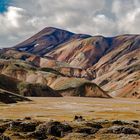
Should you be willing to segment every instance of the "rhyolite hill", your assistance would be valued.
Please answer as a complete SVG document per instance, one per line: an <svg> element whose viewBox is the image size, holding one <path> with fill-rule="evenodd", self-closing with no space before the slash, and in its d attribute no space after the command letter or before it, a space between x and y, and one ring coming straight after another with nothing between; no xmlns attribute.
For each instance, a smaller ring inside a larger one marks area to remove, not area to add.
<svg viewBox="0 0 140 140"><path fill-rule="evenodd" d="M34 86L37 84L38 89L41 96L46 95L50 95L51 91L51 96L76 96L95 97L110 98L111 96L128 97L140 98L140 35L129 35L129 34L112 37L97 36L93 36L85 34L77 34L67 31L56 28L51 27L47 27L41 31L30 38L19 44L15 46L10 48L2 49L0 54L1 60L0 69L0 73L9 77L14 78L18 80L22 83L18 88L22 95L35 96L34 90L36 90ZM30 94L27 94L29 89L29 84L32 89ZM46 93L43 92L49 92L48 94Z"/></svg>

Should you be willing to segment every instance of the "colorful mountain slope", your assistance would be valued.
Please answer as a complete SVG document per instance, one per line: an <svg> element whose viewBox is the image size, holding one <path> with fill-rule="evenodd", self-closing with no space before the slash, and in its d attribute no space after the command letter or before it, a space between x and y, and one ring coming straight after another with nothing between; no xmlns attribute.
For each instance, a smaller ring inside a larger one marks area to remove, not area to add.
<svg viewBox="0 0 140 140"><path fill-rule="evenodd" d="M63 74L56 70L52 68L39 68L20 60L5 60L1 59L0 66L1 64L1 72L0 70L1 76L2 76L7 80L3 84L3 80L0 81L0 85L3 85L2 89L7 89L10 91L12 87L13 92L15 92L25 96L45 96L49 97L70 96L74 96L93 97L110 98L110 96L104 91L99 87L95 84L89 81L82 78L71 77ZM8 81L13 84L11 85L7 85ZM14 80L16 82L13 82L13 78Z"/></svg>
<svg viewBox="0 0 140 140"><path fill-rule="evenodd" d="M99 85L106 91L110 94L114 96L122 96L121 92L126 86L130 82L137 82L140 78L139 74L140 72L140 35L122 35L114 37L93 36L82 34L75 34L67 31L51 27L49 27L44 29L29 39L11 48L1 50L1 58L8 59L14 59L18 60L19 59L31 64L42 69L47 68L51 68L57 71L59 74L55 74L55 76L51 74L47 77L51 77L46 84L51 85L53 80L51 79L57 79L62 73L61 77L83 78L87 79ZM132 95L137 91L139 95L139 89L137 84L136 87L131 89ZM127 95L124 97L128 97Z"/></svg>
<svg viewBox="0 0 140 140"><path fill-rule="evenodd" d="M47 53L48 52L49 52L54 49L60 44L64 43L77 38L85 38L90 36L88 35L78 34L78 35L68 31L63 30L56 28L50 27L48 27L44 29L32 37L14 47L15 49L16 47L16 50L29 52L32 53L39 55L43 55Z"/></svg>

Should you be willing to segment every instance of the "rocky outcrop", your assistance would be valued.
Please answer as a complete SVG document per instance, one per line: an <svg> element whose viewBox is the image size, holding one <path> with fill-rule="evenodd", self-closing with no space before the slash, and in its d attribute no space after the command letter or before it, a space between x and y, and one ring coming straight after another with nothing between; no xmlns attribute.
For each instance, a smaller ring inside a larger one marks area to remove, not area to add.
<svg viewBox="0 0 140 140"><path fill-rule="evenodd" d="M22 83L21 83L18 85L19 93L24 96L40 97L62 97L61 93L60 95L57 91L55 91L46 85L36 84Z"/></svg>
<svg viewBox="0 0 140 140"><path fill-rule="evenodd" d="M72 96L89 97L106 98L110 98L112 97L108 95L108 94L95 84L88 81L84 79L78 78L69 78L61 77L63 78L56 79L50 86L61 94L61 95L66 96Z"/></svg>
<svg viewBox="0 0 140 140"><path fill-rule="evenodd" d="M11 92L10 92L0 89L0 102L3 103L8 104L20 102L25 101L32 101L30 99L23 97L25 96L20 96Z"/></svg>
<svg viewBox="0 0 140 140"><path fill-rule="evenodd" d="M46 139L56 140L60 139L65 140L77 139L84 140L89 139L87 140L100 139L109 139L120 140L129 139L133 140L140 139L140 125L139 121L135 122L133 121L113 120L115 121L105 120L85 120L77 123L76 121L72 121L68 122L62 121L64 122L54 121L44 122L33 120L28 121L24 119L23 120L17 119L19 120L1 120L0 123L0 138L3 139L9 140L11 139L9 138L18 140L23 139L39 139L43 140ZM119 122L118 124L114 124L113 122Z"/></svg>
<svg viewBox="0 0 140 140"><path fill-rule="evenodd" d="M0 88L7 91L24 96L28 96L41 97L61 97L61 95L57 92L52 89L46 85L37 84L35 83L33 84L25 82L26 81L22 82L20 81L15 78L12 78L8 76L0 74ZM5 94L1 94L1 99L4 95L5 98Z"/></svg>

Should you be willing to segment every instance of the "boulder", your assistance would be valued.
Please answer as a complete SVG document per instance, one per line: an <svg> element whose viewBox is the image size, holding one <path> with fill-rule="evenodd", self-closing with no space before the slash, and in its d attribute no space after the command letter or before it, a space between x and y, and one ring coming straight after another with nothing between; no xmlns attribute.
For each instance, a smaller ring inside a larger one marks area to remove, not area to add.
<svg viewBox="0 0 140 140"><path fill-rule="evenodd" d="M26 122L18 121L12 121L10 124L10 130L12 130L18 132L31 132L35 131L36 127L38 124L37 122L28 122L24 121Z"/></svg>
<svg viewBox="0 0 140 140"><path fill-rule="evenodd" d="M108 130L109 133L119 134L123 133L124 134L136 134L140 135L140 130L136 128L124 126L111 126L113 127L109 127Z"/></svg>
<svg viewBox="0 0 140 140"><path fill-rule="evenodd" d="M62 123L61 123L57 121L53 121L46 123L42 124L37 127L36 131L46 133L46 135L50 135L58 137L62 137L66 134L64 133L71 132L72 131L72 127L69 125L65 123L66 124Z"/></svg>

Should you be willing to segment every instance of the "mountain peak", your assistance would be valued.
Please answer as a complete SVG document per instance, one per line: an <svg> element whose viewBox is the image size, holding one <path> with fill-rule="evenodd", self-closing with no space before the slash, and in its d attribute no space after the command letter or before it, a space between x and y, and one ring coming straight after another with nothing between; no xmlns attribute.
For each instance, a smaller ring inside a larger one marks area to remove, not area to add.
<svg viewBox="0 0 140 140"><path fill-rule="evenodd" d="M46 27L39 32L39 33L42 32L40 33L44 32L46 33L49 32L66 32L71 34L75 34L71 32L60 28L54 27Z"/></svg>
<svg viewBox="0 0 140 140"><path fill-rule="evenodd" d="M82 34L75 34L69 31L68 31L54 27L45 27L45 28L30 38L19 44L14 47L13 48L19 51L24 51L35 54L42 55L46 54L47 53L53 49L59 46L59 44L62 44L69 41L73 39L86 38L90 37L90 35Z"/></svg>

